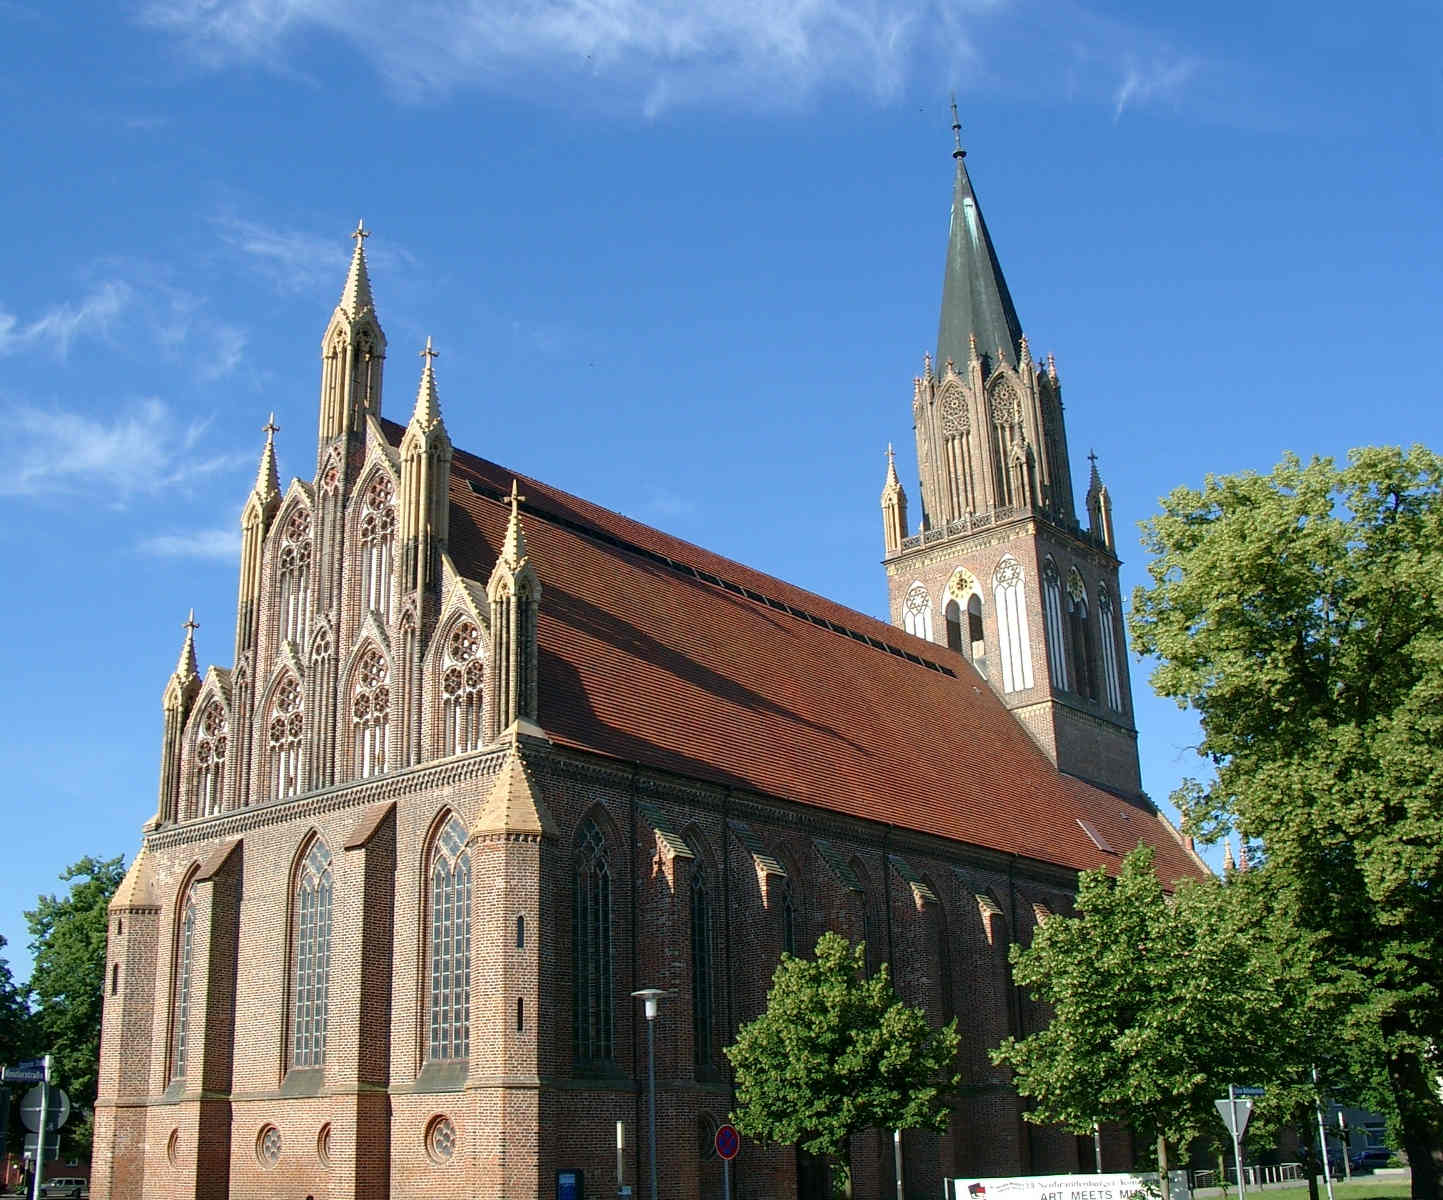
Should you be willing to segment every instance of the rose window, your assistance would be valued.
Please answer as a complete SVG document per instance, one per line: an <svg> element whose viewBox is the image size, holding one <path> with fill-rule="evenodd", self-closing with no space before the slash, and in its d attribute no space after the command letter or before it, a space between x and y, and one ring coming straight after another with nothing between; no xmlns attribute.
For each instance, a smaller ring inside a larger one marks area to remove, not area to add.
<svg viewBox="0 0 1443 1200"><path fill-rule="evenodd" d="M263 1167L272 1168L279 1162L282 1147L280 1131L273 1125L265 1125L258 1135L256 1151L257 1159Z"/></svg>
<svg viewBox="0 0 1443 1200"><path fill-rule="evenodd" d="M426 1136L426 1146L428 1154L435 1162L443 1164L450 1161L454 1154L456 1142L456 1132L453 1122L446 1116L436 1116L429 1124Z"/></svg>

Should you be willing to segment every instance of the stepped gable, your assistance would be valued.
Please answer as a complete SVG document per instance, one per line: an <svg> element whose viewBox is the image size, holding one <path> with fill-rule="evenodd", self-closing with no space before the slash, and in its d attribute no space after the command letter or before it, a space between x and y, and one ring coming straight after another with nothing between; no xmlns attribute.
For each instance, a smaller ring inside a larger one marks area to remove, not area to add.
<svg viewBox="0 0 1443 1200"><path fill-rule="evenodd" d="M505 539L511 481L519 479L530 554L541 580L539 723L557 744L1074 869L1117 866L1118 856L1101 851L1078 821L1089 821L1121 855L1143 840L1156 845L1159 874L1168 881L1201 873L1152 809L1058 773L967 660L944 648L458 449L452 462L449 552L463 576L486 579ZM755 599L692 573L706 573L755 593ZM398 443L403 429L387 420L386 435ZM858 636L835 632L828 621Z"/></svg>

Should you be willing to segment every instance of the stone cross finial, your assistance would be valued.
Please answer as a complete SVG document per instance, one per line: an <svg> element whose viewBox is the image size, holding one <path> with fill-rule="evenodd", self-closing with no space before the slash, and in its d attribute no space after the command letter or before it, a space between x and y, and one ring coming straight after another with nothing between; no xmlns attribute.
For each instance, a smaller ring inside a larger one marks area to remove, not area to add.
<svg viewBox="0 0 1443 1200"><path fill-rule="evenodd" d="M425 347L418 355L429 360L439 356L439 352L433 348L431 336L428 335Z"/></svg>
<svg viewBox="0 0 1443 1200"><path fill-rule="evenodd" d="M894 463L894 453L893 444L889 442L887 448L887 456L889 464Z"/></svg>
<svg viewBox="0 0 1443 1200"><path fill-rule="evenodd" d="M1098 457L1095 453L1095 449L1090 451L1087 457L1091 464L1094 472L1096 471Z"/></svg>
<svg viewBox="0 0 1443 1200"><path fill-rule="evenodd" d="M274 417L274 413L272 410L268 416L268 422L262 427L262 431L266 433L268 442L273 440L275 433L279 432L280 428L275 422Z"/></svg>
<svg viewBox="0 0 1443 1200"><path fill-rule="evenodd" d="M188 634L193 634L194 631L199 628L199 624L194 619L194 610L193 607L189 610L187 621L183 623L182 628L187 630Z"/></svg>
<svg viewBox="0 0 1443 1200"><path fill-rule="evenodd" d="M519 516L519 504L526 501L526 497L519 494L518 482L513 476L512 488L509 496L509 500L511 504L513 517Z"/></svg>
<svg viewBox="0 0 1443 1200"><path fill-rule="evenodd" d="M371 235L371 231L366 230L364 227L363 219L358 219L358 223L355 231L350 235L357 243L358 248L363 244L363 240Z"/></svg>

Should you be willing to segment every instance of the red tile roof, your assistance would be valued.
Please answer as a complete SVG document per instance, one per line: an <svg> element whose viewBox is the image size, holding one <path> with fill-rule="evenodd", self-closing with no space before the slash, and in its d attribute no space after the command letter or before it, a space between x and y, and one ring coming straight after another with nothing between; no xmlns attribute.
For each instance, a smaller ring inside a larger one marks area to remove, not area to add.
<svg viewBox="0 0 1443 1200"><path fill-rule="evenodd" d="M449 552L463 576L485 581L503 541L508 507L500 501L517 478L527 499L521 509L532 562L541 582L539 722L555 743L1070 868L1115 867L1119 856L1144 840L1156 846L1159 873L1166 881L1201 873L1162 819L1146 803L1126 800L1058 772L967 661L949 650L457 449L452 465ZM1118 854L1101 851L1079 822L1089 821ZM401 428L386 421L387 433L399 442Z"/></svg>

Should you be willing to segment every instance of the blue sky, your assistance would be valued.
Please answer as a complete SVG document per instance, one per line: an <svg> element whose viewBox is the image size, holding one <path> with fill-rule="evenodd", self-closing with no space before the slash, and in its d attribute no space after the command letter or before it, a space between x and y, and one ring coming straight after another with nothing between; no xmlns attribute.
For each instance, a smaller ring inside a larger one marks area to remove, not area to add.
<svg viewBox="0 0 1443 1200"><path fill-rule="evenodd" d="M0 550L7 561L0 700L6 833L0 855L0 931L17 976L28 973L22 910L82 853L131 855L155 802L161 692L194 604L202 665L230 661L238 518L272 409L283 477L312 472L321 333L339 292L356 218L366 218L374 290L388 340L386 413L406 419L426 335L434 337L443 412L457 444L879 616L886 606L877 500L890 439L915 500L910 380L935 337L952 168L947 93L957 91L976 186L1034 354L1057 353L1076 473L1093 447L1113 493L1129 591L1143 570L1133 531L1165 491L1210 472L1269 467L1284 450L1338 455L1354 444L1419 441L1443 449L1435 366L1440 330L1440 12L1436 4L1234 3L1192 6L1022 1L556 0L543 6L484 1L184 0L103 4L0 0L4 266L0 274ZM1191 721L1151 695L1133 667L1146 788L1161 800L1193 766Z"/></svg>

